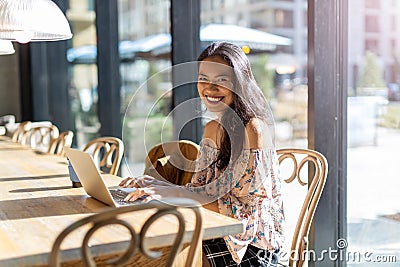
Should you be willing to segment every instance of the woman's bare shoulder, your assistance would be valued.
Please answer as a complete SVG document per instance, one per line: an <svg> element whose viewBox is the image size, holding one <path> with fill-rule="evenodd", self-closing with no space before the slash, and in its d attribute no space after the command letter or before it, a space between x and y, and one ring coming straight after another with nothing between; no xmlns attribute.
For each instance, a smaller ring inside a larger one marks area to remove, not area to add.
<svg viewBox="0 0 400 267"><path fill-rule="evenodd" d="M207 139L207 140L212 142L213 146L217 147L216 146L217 142L217 138L219 130L220 130L220 126L219 122L215 120L211 120L206 124L204 128L203 139Z"/></svg>
<svg viewBox="0 0 400 267"><path fill-rule="evenodd" d="M255 149L259 148L263 148L263 128L264 122L261 120L256 118L252 118L247 124L246 126L247 142L245 142L245 147L248 148Z"/></svg>

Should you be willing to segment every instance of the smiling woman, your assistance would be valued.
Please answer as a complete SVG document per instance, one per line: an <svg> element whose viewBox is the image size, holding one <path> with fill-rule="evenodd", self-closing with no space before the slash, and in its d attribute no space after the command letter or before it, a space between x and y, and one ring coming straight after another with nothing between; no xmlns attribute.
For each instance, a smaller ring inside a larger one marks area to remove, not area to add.
<svg viewBox="0 0 400 267"><path fill-rule="evenodd" d="M149 199L163 199L171 196L192 198L200 202L205 208L239 220L243 225L244 232L236 235L228 235L224 237L203 242L204 262L214 266L277 266L277 252L284 247L283 213L277 159L273 138L273 118L268 104L254 78L247 57L239 46L226 42L212 43L198 58L198 92L207 109L216 114L218 118L206 123L194 174L190 182L184 186L178 186L147 176L128 178L121 182L120 186L140 188L127 196L126 201L133 201L146 194Z"/></svg>

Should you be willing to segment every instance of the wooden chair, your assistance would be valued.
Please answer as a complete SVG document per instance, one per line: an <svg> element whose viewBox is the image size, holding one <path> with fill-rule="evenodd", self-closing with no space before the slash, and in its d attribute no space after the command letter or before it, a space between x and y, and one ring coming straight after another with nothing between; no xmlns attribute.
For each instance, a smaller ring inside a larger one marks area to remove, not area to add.
<svg viewBox="0 0 400 267"><path fill-rule="evenodd" d="M296 181L302 186L308 185L308 189L300 212L298 218L292 241L288 266L293 267L298 267L303 265L305 259L304 259L303 255L308 246L308 237L314 214L327 178L328 168L328 163L325 157L320 153L316 151L308 149L289 148L277 149L278 160L281 167L285 160L291 161L293 166L291 176L284 180L287 184ZM303 181L300 176L301 171L304 170L310 174L307 182ZM286 266L288 265L280 263L280 265Z"/></svg>
<svg viewBox="0 0 400 267"><path fill-rule="evenodd" d="M5 116L0 116L0 135L5 135L11 137L9 131L10 128L15 128L16 124L15 123L15 116L13 115L3 115Z"/></svg>
<svg viewBox="0 0 400 267"><path fill-rule="evenodd" d="M14 142L21 143L24 135L29 131L31 130L32 124L30 121L25 121L20 123L19 123L18 127L15 129L11 137L11 140Z"/></svg>
<svg viewBox="0 0 400 267"><path fill-rule="evenodd" d="M65 131L61 133L60 134L57 138L53 138L50 142L49 147L47 153L54 154L62 156L66 156L65 155L64 147L71 147L73 139L74 133L71 131Z"/></svg>
<svg viewBox="0 0 400 267"><path fill-rule="evenodd" d="M15 122L15 116L13 115L5 115L0 117L0 126L5 126L7 124L14 124Z"/></svg>
<svg viewBox="0 0 400 267"><path fill-rule="evenodd" d="M118 138L114 137L99 137L88 142L85 146L83 150L87 152L92 152L93 159L97 160L98 158L99 164L99 168L103 171L107 172L111 174L116 175L118 171L122 158L124 150L124 146L122 141Z"/></svg>
<svg viewBox="0 0 400 267"><path fill-rule="evenodd" d="M21 144L25 145L29 145L32 148L42 150L45 152L47 151L50 144L51 140L56 138L59 136L59 132L58 128L54 125L36 125L35 127L32 123L31 129L23 134L21 141Z"/></svg>
<svg viewBox="0 0 400 267"><path fill-rule="evenodd" d="M182 140L178 141L173 141L161 143L153 147L148 153L145 162L145 167L144 174L152 176L158 179L165 180L178 185L184 185L190 181L194 172L195 163L199 150L199 146L193 142L188 140Z"/></svg>
<svg viewBox="0 0 400 267"><path fill-rule="evenodd" d="M89 242L94 232L106 226L113 225L119 225L127 229L131 236L130 242L128 247L124 253L118 255L117 259L106 263L106 265L118 266L123 265L128 263L138 250L149 259L158 260L153 266L160 266L160 261L165 262L165 257L161 258L162 253L150 250L146 248L144 238L151 225L159 218L166 215L172 215L176 217L178 222L178 230L173 244L166 260L165 266L172 266L175 260L177 255L181 250L186 227L185 219L179 209L187 208L193 210L195 217L195 227L191 238L189 251L186 258L185 267L193 266L198 255L198 245L201 244L202 230L202 220L200 207L199 203L189 199L179 198L162 201L152 201L138 205L134 205L126 206L115 209L110 209L102 212L79 220L70 225L61 232L53 244L52 250L50 254L49 263L49 267L56 267L60 266L60 248L63 241L68 235L78 229L85 235L80 250L81 255L84 266L96 266L96 264L104 264L104 260L96 256L96 263L93 258ZM146 209L156 209L155 213L149 217L140 229L136 230L128 221L128 216L120 217L120 215ZM144 257L138 259L135 257L134 265L128 266L143 266Z"/></svg>

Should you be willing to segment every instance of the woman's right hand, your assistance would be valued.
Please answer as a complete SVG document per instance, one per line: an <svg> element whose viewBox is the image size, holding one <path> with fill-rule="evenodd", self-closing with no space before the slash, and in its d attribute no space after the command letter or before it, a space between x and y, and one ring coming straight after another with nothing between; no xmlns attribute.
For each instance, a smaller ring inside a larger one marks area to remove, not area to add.
<svg viewBox="0 0 400 267"><path fill-rule="evenodd" d="M162 186L172 185L169 183L167 183L159 180L151 176L147 175L141 175L143 176L133 177L134 178L130 177L126 178L119 184L119 186L124 187L133 187L140 188L147 187L151 185L164 185Z"/></svg>

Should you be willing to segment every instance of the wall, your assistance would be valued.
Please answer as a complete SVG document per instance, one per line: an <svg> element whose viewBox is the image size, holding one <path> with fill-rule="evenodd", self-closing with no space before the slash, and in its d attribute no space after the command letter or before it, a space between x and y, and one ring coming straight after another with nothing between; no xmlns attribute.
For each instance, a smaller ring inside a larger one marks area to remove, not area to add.
<svg viewBox="0 0 400 267"><path fill-rule="evenodd" d="M11 114L16 115L16 121L20 121L21 117L20 98L19 72L18 63L18 57L17 52L12 55L1 55L0 58L0 116Z"/></svg>

